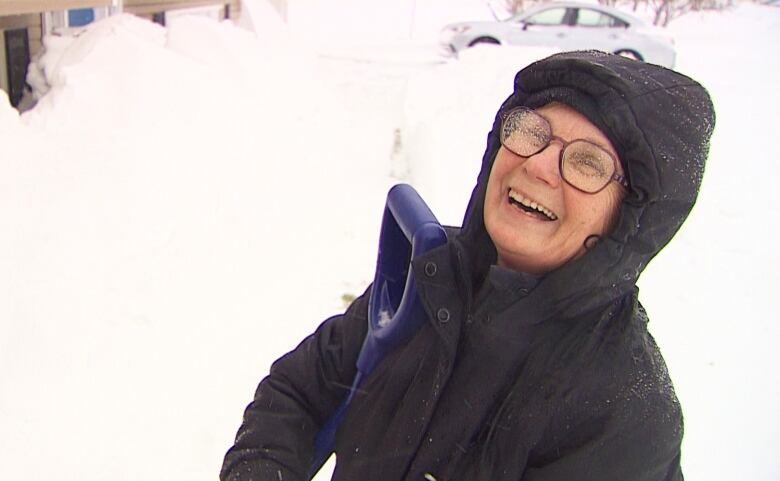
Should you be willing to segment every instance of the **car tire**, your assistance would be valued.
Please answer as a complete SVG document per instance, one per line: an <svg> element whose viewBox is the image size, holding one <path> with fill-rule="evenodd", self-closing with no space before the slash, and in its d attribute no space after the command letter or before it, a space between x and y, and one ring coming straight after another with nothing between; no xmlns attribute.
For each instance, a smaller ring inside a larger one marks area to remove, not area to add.
<svg viewBox="0 0 780 481"><path fill-rule="evenodd" d="M620 55L624 57L639 61L643 61L643 57L637 52L633 50L627 49L623 49L615 51L615 54Z"/></svg>
<svg viewBox="0 0 780 481"><path fill-rule="evenodd" d="M500 45L500 41L492 37L478 37L470 42L467 47L472 47L478 44L489 44Z"/></svg>

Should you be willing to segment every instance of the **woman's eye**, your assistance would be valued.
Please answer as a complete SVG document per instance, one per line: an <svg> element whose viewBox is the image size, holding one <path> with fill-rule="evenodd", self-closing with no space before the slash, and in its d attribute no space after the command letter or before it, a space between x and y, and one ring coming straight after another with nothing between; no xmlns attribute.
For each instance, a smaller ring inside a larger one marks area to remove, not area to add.
<svg viewBox="0 0 780 481"><path fill-rule="evenodd" d="M546 145L547 141L546 137L537 131L520 127L505 135L504 144L514 152L520 155L529 156L540 151Z"/></svg>
<svg viewBox="0 0 780 481"><path fill-rule="evenodd" d="M520 129L517 136L522 138L522 142L525 144L535 152L540 150L547 145L549 138L546 132L537 128L530 127Z"/></svg>
<svg viewBox="0 0 780 481"><path fill-rule="evenodd" d="M521 156L530 156L535 154L542 150L549 143L551 134L549 125L546 120L539 115L525 109L520 109L510 113L503 122L502 129L502 142L508 149Z"/></svg>
<svg viewBox="0 0 780 481"><path fill-rule="evenodd" d="M544 146L548 143L548 137L546 132L542 132L538 130L534 130L528 133L529 141L531 142L536 146L540 148Z"/></svg>
<svg viewBox="0 0 780 481"><path fill-rule="evenodd" d="M570 167L576 170L578 174L593 177L604 177L606 174L606 169L602 161L598 158L590 155L576 153L568 156L567 161Z"/></svg>

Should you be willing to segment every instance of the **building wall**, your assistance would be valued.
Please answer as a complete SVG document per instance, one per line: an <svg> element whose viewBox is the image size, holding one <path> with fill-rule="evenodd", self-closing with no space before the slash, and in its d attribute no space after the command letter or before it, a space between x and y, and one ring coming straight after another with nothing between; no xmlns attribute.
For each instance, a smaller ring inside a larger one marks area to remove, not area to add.
<svg viewBox="0 0 780 481"><path fill-rule="evenodd" d="M0 34L5 30L9 30L23 28L27 28L30 45L31 55L35 55L40 50L42 33L41 24L41 14L21 14L23 15L0 16ZM2 52L3 58L2 66L5 67L5 49L3 44ZM0 42L4 42L2 35L0 36Z"/></svg>
<svg viewBox="0 0 780 481"><path fill-rule="evenodd" d="M7 92L8 90L8 77L6 71L6 66L7 64L5 50L5 41L2 28L0 31L0 90Z"/></svg>
<svg viewBox="0 0 780 481"><path fill-rule="evenodd" d="M172 10L218 5L223 5L223 18L237 19L240 13L241 0L124 0L123 5L123 11L140 16L144 18L151 19L154 14Z"/></svg>
<svg viewBox="0 0 780 481"><path fill-rule="evenodd" d="M199 7L220 6L220 18L237 20L240 14L241 6L241 0L125 0L121 2L115 2L111 0L0 0L0 89L8 92L8 79L4 31L9 30L26 28L28 37L31 58L35 56L42 48L43 21L42 23L43 12L55 12L78 8L82 8L116 6L121 3L124 11L151 20L167 11ZM273 0L277 3L287 0Z"/></svg>
<svg viewBox="0 0 780 481"><path fill-rule="evenodd" d="M112 0L0 0L0 16L27 14L71 9L75 8L98 7L112 5Z"/></svg>
<svg viewBox="0 0 780 481"><path fill-rule="evenodd" d="M24 29L26 31L30 54L31 58L41 50L42 45L41 40L42 36L41 19L41 14L34 14L28 13L5 16L0 16L0 89L9 92L9 76L7 70L7 64L5 38L5 31L10 30Z"/></svg>

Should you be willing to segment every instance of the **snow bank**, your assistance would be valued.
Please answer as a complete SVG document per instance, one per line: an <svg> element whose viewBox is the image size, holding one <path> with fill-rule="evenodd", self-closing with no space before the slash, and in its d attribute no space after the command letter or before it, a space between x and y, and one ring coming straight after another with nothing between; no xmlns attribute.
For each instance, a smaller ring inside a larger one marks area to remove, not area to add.
<svg viewBox="0 0 780 481"><path fill-rule="evenodd" d="M20 121L4 102L0 108L4 154L0 163L0 220L6 233L0 241L0 343L0 479L214 479L255 384L273 360L295 344L321 320L340 309L350 273L319 247L337 242L329 225L349 225L344 196L360 196L361 189L335 189L326 178L352 182L333 132L347 132L345 115L313 79L316 75L294 50L261 45L251 33L201 18L180 18L166 29L130 16L119 16L95 24L40 65L50 90ZM307 290L304 304L289 294ZM349 250L350 240L338 239Z"/></svg>
<svg viewBox="0 0 780 481"><path fill-rule="evenodd" d="M19 115L16 109L11 106L7 93L4 91L0 91L0 132L6 133L18 125L19 119Z"/></svg>

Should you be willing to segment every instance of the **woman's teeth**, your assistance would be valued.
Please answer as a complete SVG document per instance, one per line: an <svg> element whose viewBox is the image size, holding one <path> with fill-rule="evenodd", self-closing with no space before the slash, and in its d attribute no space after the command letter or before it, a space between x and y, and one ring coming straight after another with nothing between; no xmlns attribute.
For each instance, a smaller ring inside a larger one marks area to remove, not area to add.
<svg viewBox="0 0 780 481"><path fill-rule="evenodd" d="M549 209L533 200L526 198L510 189L509 192L509 196L510 200L528 210L532 210L541 213L549 220L553 221L557 220L557 216Z"/></svg>

